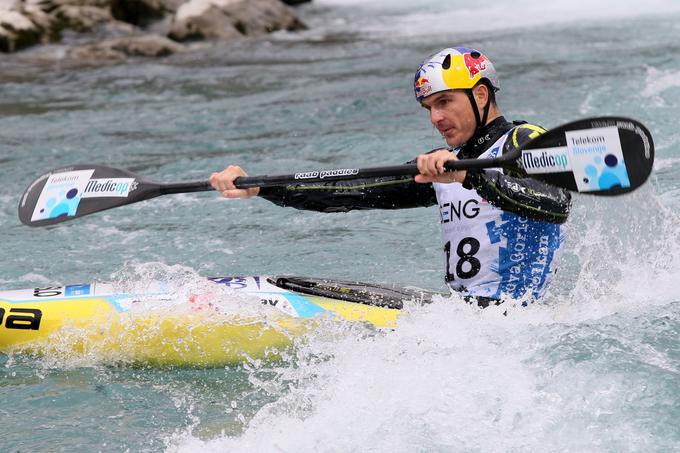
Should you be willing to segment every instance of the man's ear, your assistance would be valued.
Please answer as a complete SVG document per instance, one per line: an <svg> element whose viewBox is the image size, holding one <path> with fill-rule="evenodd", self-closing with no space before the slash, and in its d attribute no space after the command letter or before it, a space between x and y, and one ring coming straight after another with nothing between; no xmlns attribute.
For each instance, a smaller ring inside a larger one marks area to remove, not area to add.
<svg viewBox="0 0 680 453"><path fill-rule="evenodd" d="M487 104L489 100L489 89L485 83L480 83L473 88L473 94L477 104L480 109L483 109Z"/></svg>

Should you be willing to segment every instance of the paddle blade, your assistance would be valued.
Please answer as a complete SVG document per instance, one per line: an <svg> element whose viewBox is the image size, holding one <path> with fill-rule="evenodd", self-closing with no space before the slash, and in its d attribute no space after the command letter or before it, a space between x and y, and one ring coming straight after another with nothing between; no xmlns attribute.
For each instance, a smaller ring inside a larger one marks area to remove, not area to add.
<svg viewBox="0 0 680 453"><path fill-rule="evenodd" d="M160 185L143 180L138 176L125 170L95 165L76 165L52 170L44 174L31 183L23 194L18 207L19 218L23 224L30 226L45 226L70 220L104 210L148 199L160 195Z"/></svg>
<svg viewBox="0 0 680 453"><path fill-rule="evenodd" d="M652 170L654 158L654 147L651 135L647 128L636 120L619 117L601 117L581 120L558 127L530 141L522 150L521 160L529 176L572 191L597 195L618 195L633 191L646 181Z"/></svg>

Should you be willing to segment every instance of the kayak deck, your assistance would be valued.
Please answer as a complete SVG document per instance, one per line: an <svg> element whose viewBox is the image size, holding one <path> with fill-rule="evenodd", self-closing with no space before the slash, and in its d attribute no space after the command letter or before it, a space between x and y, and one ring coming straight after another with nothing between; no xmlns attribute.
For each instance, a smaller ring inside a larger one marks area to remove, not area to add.
<svg viewBox="0 0 680 453"><path fill-rule="evenodd" d="M256 310L225 313L216 305L201 303L201 297L191 297L182 305L161 306L147 309L141 302L145 298L161 299L171 297L161 284L151 287L147 294L124 294L115 291L111 285L96 283L0 292L0 352L48 355L59 358L90 357L105 363L120 362L175 366L216 366L242 363L248 360L277 359L298 340L317 326L320 316L339 321L362 322L377 328L394 328L404 300L412 299L427 300L426 293L370 284L284 276L280 277L228 277L210 278L214 283L232 289L234 295L242 295L259 306Z"/></svg>

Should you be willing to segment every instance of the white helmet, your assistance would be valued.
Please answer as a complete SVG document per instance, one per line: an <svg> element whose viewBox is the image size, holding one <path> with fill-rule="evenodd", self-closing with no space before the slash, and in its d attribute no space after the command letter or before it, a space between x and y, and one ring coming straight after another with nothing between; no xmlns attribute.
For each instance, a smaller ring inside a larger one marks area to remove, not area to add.
<svg viewBox="0 0 680 453"><path fill-rule="evenodd" d="M481 80L486 80L496 92L500 87L498 77L492 63L487 57L477 50L461 47L444 49L428 58L420 67L416 73L414 85L416 100L421 101L428 96L438 92L455 89L471 89Z"/></svg>

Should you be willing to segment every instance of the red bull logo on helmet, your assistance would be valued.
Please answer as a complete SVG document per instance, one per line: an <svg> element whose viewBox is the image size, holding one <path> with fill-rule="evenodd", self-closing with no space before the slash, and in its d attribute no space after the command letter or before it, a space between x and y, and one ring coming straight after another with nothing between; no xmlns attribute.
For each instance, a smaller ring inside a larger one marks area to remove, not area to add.
<svg viewBox="0 0 680 453"><path fill-rule="evenodd" d="M416 96L419 99L428 95L432 91L432 87L429 80L420 72L416 75L414 87Z"/></svg>
<svg viewBox="0 0 680 453"><path fill-rule="evenodd" d="M470 75L470 79L474 79L476 75L487 69L487 65L489 61L487 57L476 51L471 51L473 52L463 54L464 63L467 68Z"/></svg>

